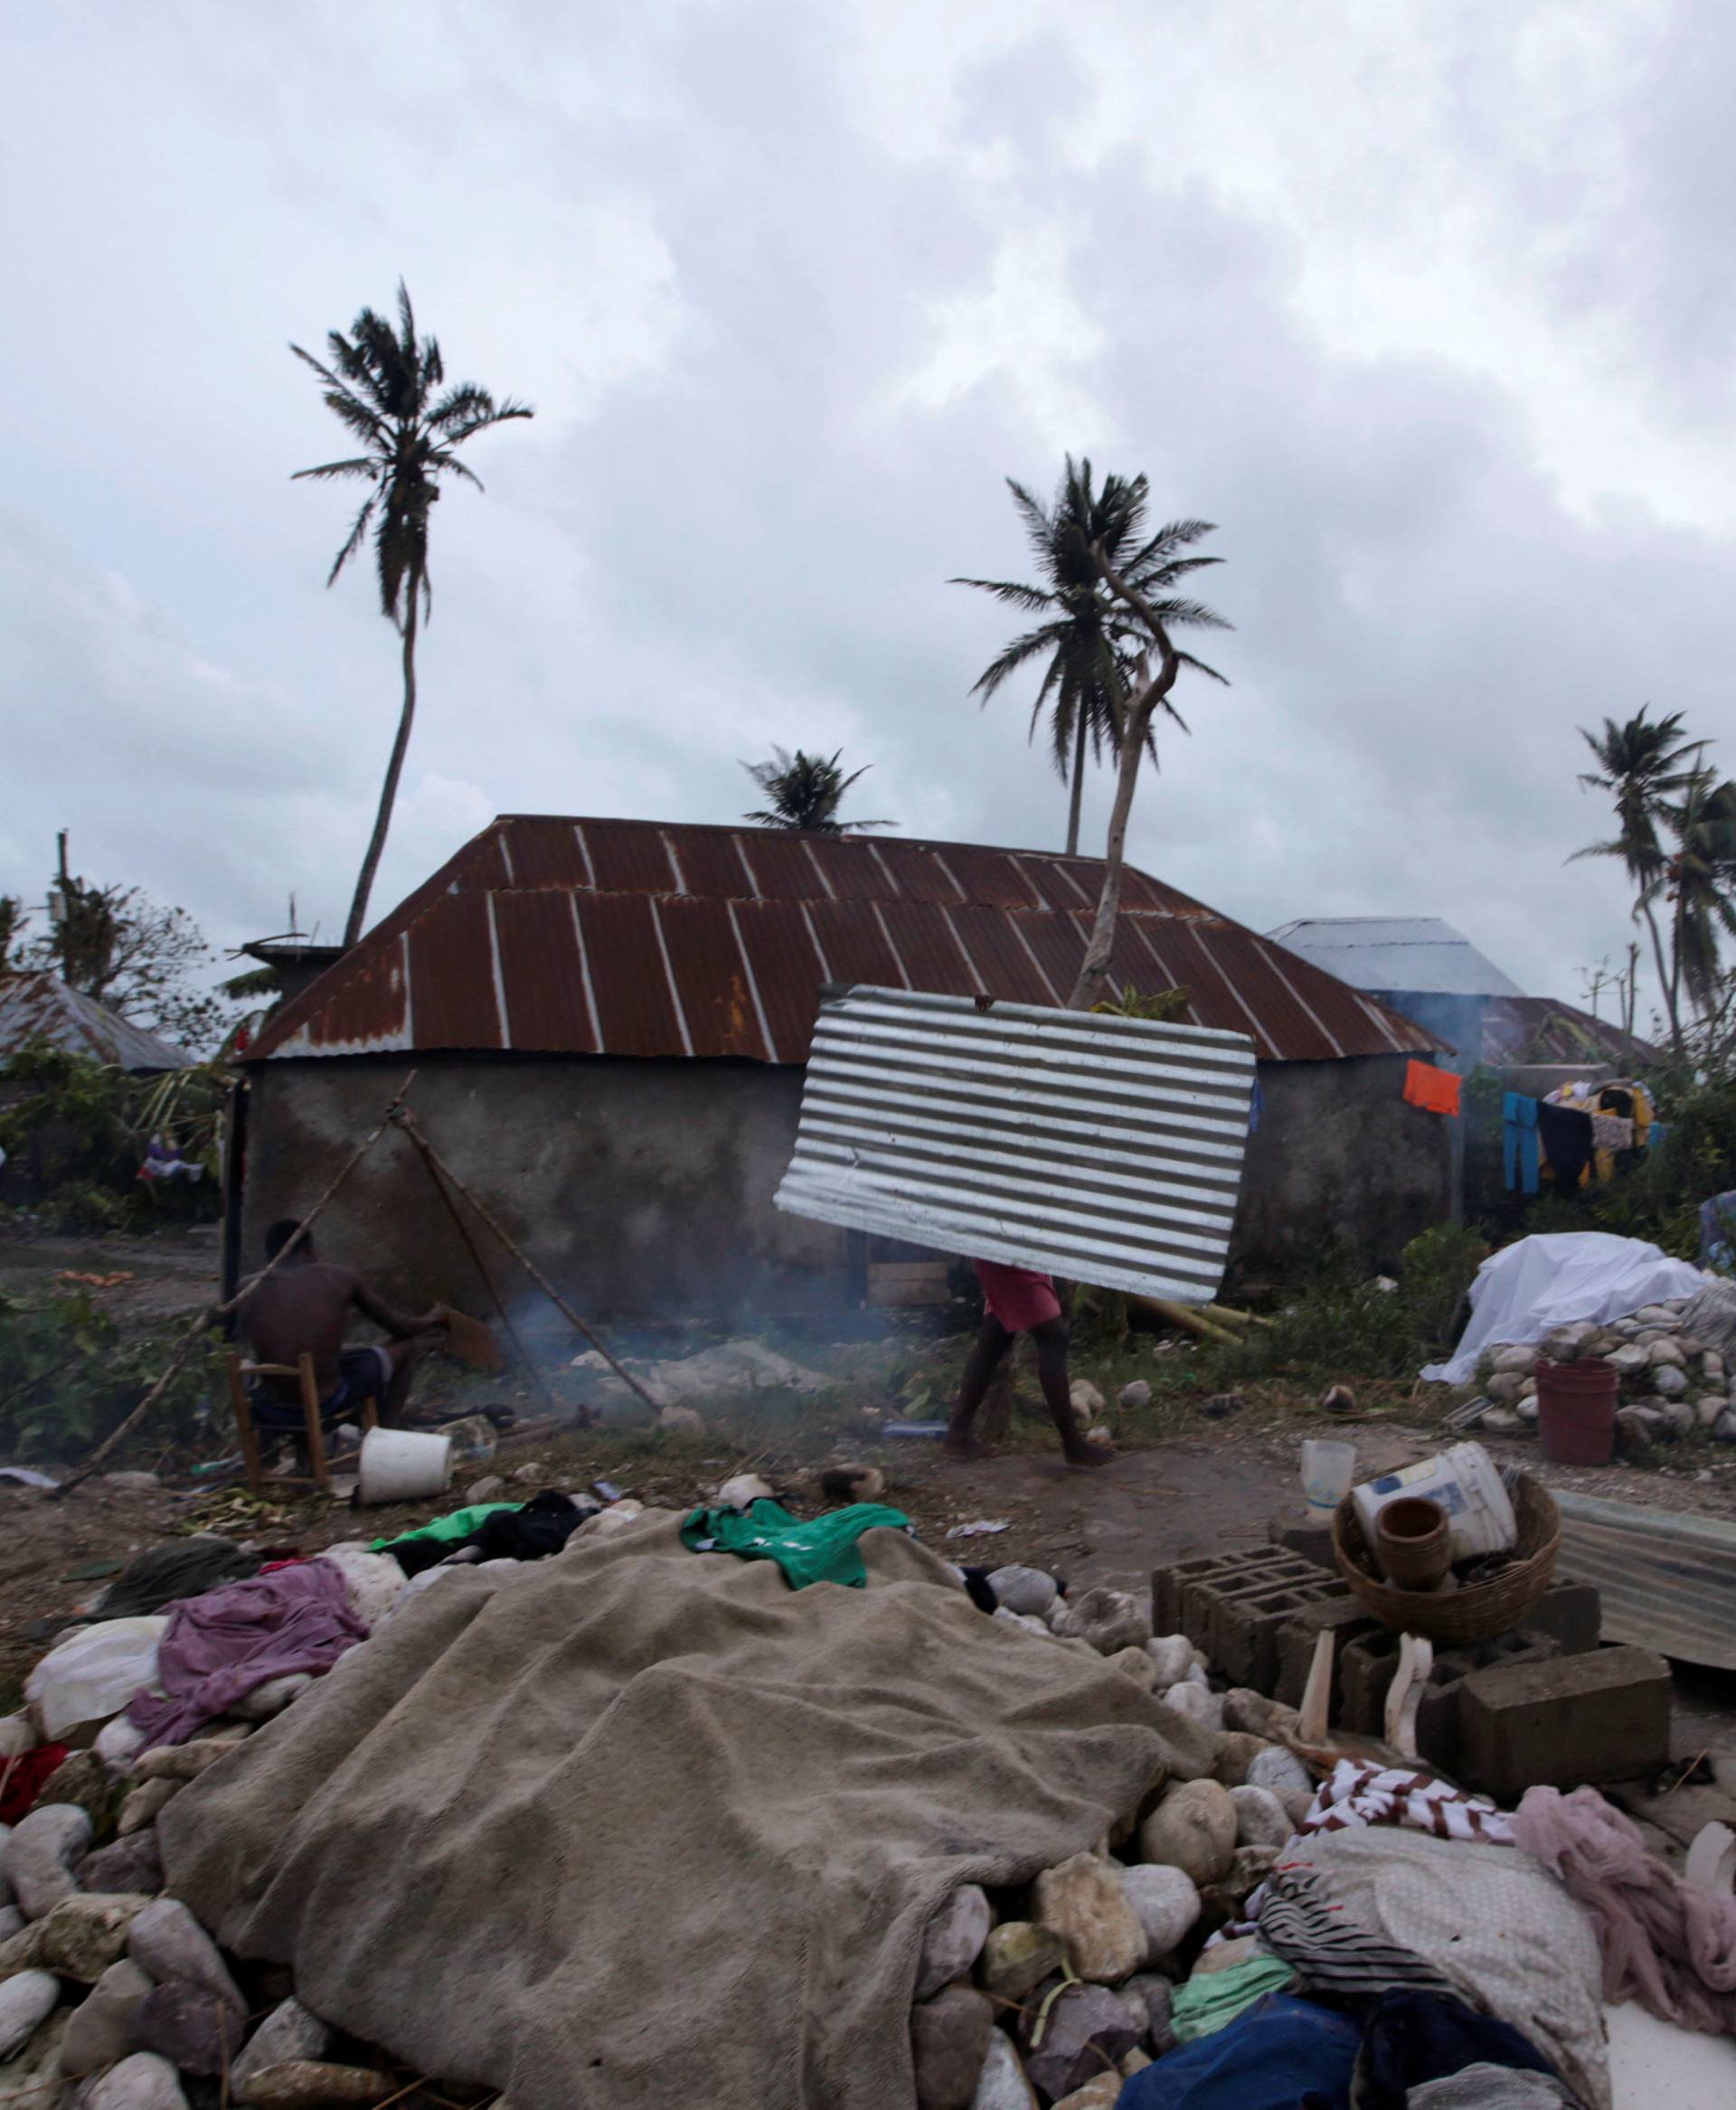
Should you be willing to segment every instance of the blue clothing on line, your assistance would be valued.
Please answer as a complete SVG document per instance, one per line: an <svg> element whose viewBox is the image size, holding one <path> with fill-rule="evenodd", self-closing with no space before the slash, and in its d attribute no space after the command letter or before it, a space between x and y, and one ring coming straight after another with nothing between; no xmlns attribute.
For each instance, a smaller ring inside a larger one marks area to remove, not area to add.
<svg viewBox="0 0 1736 2110"><path fill-rule="evenodd" d="M1505 1183L1509 1190L1518 1186L1529 1196L1540 1192L1540 1164L1537 1099L1510 1091L1504 1096L1504 1158Z"/></svg>

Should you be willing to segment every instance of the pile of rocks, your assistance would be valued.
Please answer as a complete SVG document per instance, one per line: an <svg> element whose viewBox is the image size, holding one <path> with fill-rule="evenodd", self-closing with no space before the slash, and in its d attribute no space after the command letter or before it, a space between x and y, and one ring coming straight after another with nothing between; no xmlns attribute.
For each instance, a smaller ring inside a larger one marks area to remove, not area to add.
<svg viewBox="0 0 1736 2110"><path fill-rule="evenodd" d="M182 2110L208 2098L225 2074L229 2100L262 2110L313 2110L320 2105L370 2106L401 2091L401 2081L377 2065L332 2060L337 2034L292 1996L280 1973L254 1973L253 1998L244 1995L231 1965L184 1903L166 1898L154 1820L169 1800L247 1732L241 1729L157 1752L141 1763L142 1780L123 1797L115 1842L92 1851L96 1823L116 1794L93 1751L73 1754L46 1785L36 1807L11 1831L0 1828L0 2104L41 2110L75 2102L80 2110ZM262 1998L269 2011L250 2030Z"/></svg>
<svg viewBox="0 0 1736 2110"><path fill-rule="evenodd" d="M1700 1429L1724 1442L1736 1443L1736 1390L1724 1353L1685 1331L1683 1316L1690 1299L1644 1307L1629 1317L1600 1324L1585 1322L1561 1326L1538 1346L1505 1346L1490 1351L1478 1367L1479 1391L1494 1404L1479 1417L1479 1426L1494 1432L1516 1431L1536 1421L1536 1367L1541 1357L1564 1363L1600 1359L1618 1371L1619 1382L1618 1426L1624 1449L1638 1450L1655 1439L1673 1439Z"/></svg>
<svg viewBox="0 0 1736 2110"><path fill-rule="evenodd" d="M1212 1777L1177 1782L1160 1777L1107 1837L1015 1890L989 1895L974 1885L954 1891L929 1923L910 2023L919 2110L1109 2110L1127 2077L1172 2048L1171 2002L1178 1983L1245 1960L1251 1945L1241 1939L1204 1946L1212 1934L1237 1920L1309 1806L1313 1790L1306 1768L1271 1733L1295 1721L1292 1712L1251 1690L1212 1691L1203 1658L1183 1634L1154 1637L1148 1615L1132 1595L1102 1587L1067 1598L1052 1578L1032 1567L1006 1567L988 1578L1004 1617L1052 1635L1061 1645L1101 1656L1139 1685L1218 1734Z"/></svg>

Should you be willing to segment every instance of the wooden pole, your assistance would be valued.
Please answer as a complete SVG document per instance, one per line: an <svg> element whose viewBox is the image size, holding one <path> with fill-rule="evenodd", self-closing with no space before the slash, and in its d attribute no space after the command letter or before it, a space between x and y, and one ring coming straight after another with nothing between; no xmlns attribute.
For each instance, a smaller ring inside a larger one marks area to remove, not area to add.
<svg viewBox="0 0 1736 2110"><path fill-rule="evenodd" d="M1202 1338L1222 1345L1240 1345L1240 1337L1227 1328L1212 1323L1192 1308L1169 1300L1133 1294L1129 1299L1135 1305Z"/></svg>
<svg viewBox="0 0 1736 2110"><path fill-rule="evenodd" d="M642 1383L630 1373L585 1321L567 1303L476 1195L470 1192L423 1134L410 1109L400 1107L392 1116L424 1153L429 1163L444 1176L572 1326L600 1354L613 1371L655 1412L661 1412L660 1406Z"/></svg>
<svg viewBox="0 0 1736 2110"><path fill-rule="evenodd" d="M303 1216L295 1233L259 1274L250 1278L232 1297L196 1317L177 1344L161 1375L132 1413L89 1455L78 1470L51 1493L50 1500L62 1499L95 1472L108 1455L145 1420L186 1361L198 1340L212 1324L238 1310L259 1285L272 1273L307 1237L313 1223L397 1116L417 1074L414 1069L407 1075L382 1116L335 1176L309 1210Z"/></svg>
<svg viewBox="0 0 1736 2110"><path fill-rule="evenodd" d="M406 1126L405 1129L448 1210L500 1318L503 1326L549 1411L559 1414L561 1406L515 1328L489 1269L442 1175L431 1157L427 1141L419 1129Z"/></svg>

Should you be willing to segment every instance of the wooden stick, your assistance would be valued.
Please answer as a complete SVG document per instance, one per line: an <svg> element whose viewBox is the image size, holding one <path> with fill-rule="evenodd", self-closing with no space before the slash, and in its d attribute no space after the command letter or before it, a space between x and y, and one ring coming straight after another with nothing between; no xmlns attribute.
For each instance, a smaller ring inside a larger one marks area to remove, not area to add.
<svg viewBox="0 0 1736 2110"><path fill-rule="evenodd" d="M1240 1338L1227 1329L1212 1323L1190 1307L1168 1300L1130 1294L1130 1301L1139 1307L1204 1339L1223 1345L1240 1345Z"/></svg>
<svg viewBox="0 0 1736 2110"><path fill-rule="evenodd" d="M533 1360L514 1325L482 1255L431 1155L430 1148L419 1128L407 1126L405 1129L448 1210L490 1297L497 1310L503 1326L549 1411L559 1413L560 1404L538 1365Z"/></svg>
<svg viewBox="0 0 1736 2110"><path fill-rule="evenodd" d="M229 1300L199 1314L179 1341L161 1375L140 1403L88 1457L79 1470L49 1493L52 1501L62 1499L97 1470L106 1457L144 1421L186 1361L197 1342L213 1323L240 1309L259 1283L273 1272L307 1237L313 1223L392 1123L417 1075L413 1069L404 1079L382 1118L341 1168L279 1251Z"/></svg>
<svg viewBox="0 0 1736 2110"><path fill-rule="evenodd" d="M401 1107L393 1117L474 1210L565 1318L602 1357L610 1368L654 1412L661 1412L660 1406L645 1387L625 1367L590 1327L561 1296L476 1195L468 1189L420 1131L410 1109Z"/></svg>
<svg viewBox="0 0 1736 2110"><path fill-rule="evenodd" d="M1231 1322L1238 1326L1255 1325L1270 1328L1275 1322L1260 1315L1212 1303L1201 1307L1208 1318L1222 1323Z"/></svg>

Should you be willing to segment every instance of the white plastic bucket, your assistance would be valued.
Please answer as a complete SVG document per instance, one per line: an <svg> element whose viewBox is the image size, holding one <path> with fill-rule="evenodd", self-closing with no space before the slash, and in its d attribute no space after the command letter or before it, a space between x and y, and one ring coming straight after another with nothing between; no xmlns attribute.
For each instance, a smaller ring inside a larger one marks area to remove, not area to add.
<svg viewBox="0 0 1736 2110"><path fill-rule="evenodd" d="M1371 1481L1352 1491L1363 1530L1372 1537L1374 1518L1388 1502L1402 1496L1421 1497L1436 1502L1448 1513L1452 1527L1452 1557L1456 1561L1512 1547L1517 1536L1516 1517L1498 1469L1480 1444L1467 1442L1453 1446L1440 1455Z"/></svg>
<svg viewBox="0 0 1736 2110"><path fill-rule="evenodd" d="M1307 1505L1317 1521L1329 1518L1351 1486L1355 1468L1355 1446L1350 1442L1327 1439L1305 1439L1301 1446L1301 1479Z"/></svg>
<svg viewBox="0 0 1736 2110"><path fill-rule="evenodd" d="M438 1495L446 1490L452 1473L452 1445L448 1435L377 1427L364 1435L360 1454L357 1499L362 1505L372 1506Z"/></svg>

